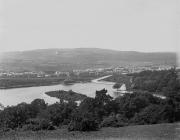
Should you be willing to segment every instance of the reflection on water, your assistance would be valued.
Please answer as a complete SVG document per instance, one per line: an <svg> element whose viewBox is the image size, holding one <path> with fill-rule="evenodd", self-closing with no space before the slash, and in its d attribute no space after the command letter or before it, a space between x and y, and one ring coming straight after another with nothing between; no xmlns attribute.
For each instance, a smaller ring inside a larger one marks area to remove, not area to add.
<svg viewBox="0 0 180 140"><path fill-rule="evenodd" d="M22 102L30 103L33 100L37 98L39 98L44 99L47 103L51 104L59 101L58 99L45 95L44 93L48 91L59 90L72 90L76 92L84 94L90 97L94 97L95 96L95 92L96 90L100 90L104 88L108 90L108 94L112 95L110 96L115 96L113 92L114 90L112 87L114 83L110 82L112 83L105 82L104 84L103 82L97 83L90 82L88 83L78 83L71 85L61 85L63 84L47 86L33 87L20 88L10 89L1 89L0 92L0 103L1 103L5 106L11 105L15 105Z"/></svg>

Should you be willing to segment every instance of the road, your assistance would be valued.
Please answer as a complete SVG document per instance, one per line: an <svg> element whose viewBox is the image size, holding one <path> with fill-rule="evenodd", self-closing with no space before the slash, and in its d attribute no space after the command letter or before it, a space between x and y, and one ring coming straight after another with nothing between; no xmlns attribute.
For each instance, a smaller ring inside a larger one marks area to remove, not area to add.
<svg viewBox="0 0 180 140"><path fill-rule="evenodd" d="M113 75L108 75L106 76L105 76L95 79L91 81L92 83L101 84L114 85L115 83L114 82L102 81L104 79L112 76Z"/></svg>

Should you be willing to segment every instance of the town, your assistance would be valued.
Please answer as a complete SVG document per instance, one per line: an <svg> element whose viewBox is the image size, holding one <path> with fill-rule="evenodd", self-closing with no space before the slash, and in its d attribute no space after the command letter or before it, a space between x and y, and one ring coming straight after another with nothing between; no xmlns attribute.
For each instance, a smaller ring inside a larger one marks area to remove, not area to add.
<svg viewBox="0 0 180 140"><path fill-rule="evenodd" d="M140 72L150 70L148 71L153 71L168 70L174 68L174 66L168 65L149 65L147 66L122 66L116 67L100 68L82 69L76 69L69 71L31 71L16 72L10 71L0 70L0 78L48 78L59 77L64 78L74 76L80 76L84 77L89 76L95 77L93 76L99 76L113 74L123 74L138 73Z"/></svg>

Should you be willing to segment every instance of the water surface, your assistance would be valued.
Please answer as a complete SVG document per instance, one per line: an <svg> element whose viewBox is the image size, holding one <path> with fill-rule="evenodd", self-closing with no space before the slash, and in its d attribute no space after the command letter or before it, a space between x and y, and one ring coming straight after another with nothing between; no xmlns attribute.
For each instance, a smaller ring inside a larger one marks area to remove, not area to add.
<svg viewBox="0 0 180 140"><path fill-rule="evenodd" d="M109 94L112 96L114 96L114 90L112 87L114 83L112 82L99 81L97 80L101 80L106 77L102 77L94 80L91 81L93 82L83 83L76 83L72 85L62 85L64 84L46 86L32 87L15 88L11 89L0 89L0 103L1 103L5 106L16 105L19 103L24 102L29 103L35 99L38 98L44 99L47 103L51 104L60 101L56 98L47 96L48 95L44 94L45 92L57 90L72 90L79 93L84 94L90 97L94 97L95 96L95 92L96 90L100 90L104 88L108 90L108 94Z"/></svg>

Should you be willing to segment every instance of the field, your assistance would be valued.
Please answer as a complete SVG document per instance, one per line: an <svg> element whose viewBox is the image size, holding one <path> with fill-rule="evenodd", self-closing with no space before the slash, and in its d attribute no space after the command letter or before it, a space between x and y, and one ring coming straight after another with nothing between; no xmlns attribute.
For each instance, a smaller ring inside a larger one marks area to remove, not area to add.
<svg viewBox="0 0 180 140"><path fill-rule="evenodd" d="M180 124L176 123L172 124L166 124L148 125L130 126L118 128L103 128L98 131L90 132L68 132L66 128L59 129L54 131L49 131L29 132L9 132L5 134L4 135L0 134L0 139L5 140L50 140L69 139L67 140L76 139L83 139L87 140L94 139L101 139L106 140L104 139L119 140L179 140L180 138Z"/></svg>
<svg viewBox="0 0 180 140"><path fill-rule="evenodd" d="M27 87L40 86L44 86L57 84L62 83L64 79L62 78L1 78L0 81L0 89L18 88L23 87Z"/></svg>

